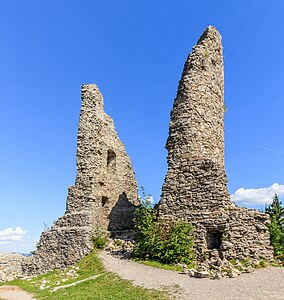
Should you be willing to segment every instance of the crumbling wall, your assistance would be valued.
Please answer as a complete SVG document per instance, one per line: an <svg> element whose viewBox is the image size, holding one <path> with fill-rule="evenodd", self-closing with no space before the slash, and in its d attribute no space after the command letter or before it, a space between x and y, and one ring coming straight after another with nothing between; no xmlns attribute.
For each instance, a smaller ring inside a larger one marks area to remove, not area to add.
<svg viewBox="0 0 284 300"><path fill-rule="evenodd" d="M158 209L160 218L167 219L183 219L195 225L196 247L201 257L213 249L218 249L220 255L229 258L243 259L250 256L257 258L261 256L268 258L272 256L272 248L269 243L269 234L266 226L269 222L267 215L240 207L231 202L227 187L227 181L224 163L224 74L221 36L214 26L209 26L202 35L188 57L186 61L171 114L169 135L166 145L168 152L167 160L168 164L168 171L162 189L162 194Z"/></svg>
<svg viewBox="0 0 284 300"><path fill-rule="evenodd" d="M102 231L110 231L114 235L120 235L132 228L132 222L135 208L138 204L138 190L131 162L126 153L124 146L118 136L112 119L104 112L103 99L98 87L94 84L82 85L82 106L80 115L76 161L77 165L77 171L75 185L69 187L67 199L66 212L63 217L59 218L50 229L42 233L35 254L25 268L28 273L42 273L52 269L70 266L90 252L93 246L91 239L98 229Z"/></svg>

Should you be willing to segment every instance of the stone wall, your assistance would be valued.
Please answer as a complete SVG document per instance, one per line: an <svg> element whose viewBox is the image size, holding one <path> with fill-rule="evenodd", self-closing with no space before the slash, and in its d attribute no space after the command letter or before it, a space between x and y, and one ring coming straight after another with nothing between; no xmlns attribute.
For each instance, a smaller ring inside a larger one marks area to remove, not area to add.
<svg viewBox="0 0 284 300"><path fill-rule="evenodd" d="M25 256L20 254L12 253L0 253L0 282L4 282L7 281L12 280L15 278L21 278L23 277L23 273L22 266L28 259L29 258Z"/></svg>
<svg viewBox="0 0 284 300"><path fill-rule="evenodd" d="M166 145L168 152L168 171L163 185L161 199L158 210L159 217L163 219L180 219L190 222L195 226L196 248L200 257L206 256L212 249L218 249L221 257L244 259L248 257L253 257L257 258L261 256L268 258L272 257L272 248L269 243L269 234L266 226L269 222L268 216L257 211L239 207L231 201L226 187L227 182L224 164L224 74L221 37L218 31L213 26L209 26L202 35L186 61L171 114L169 135Z"/></svg>
<svg viewBox="0 0 284 300"><path fill-rule="evenodd" d="M132 228L132 221L135 208L138 204L138 190L131 162L126 153L124 146L118 137L113 121L104 111L103 98L97 86L93 84L82 85L82 106L80 115L76 161L77 165L77 171L75 185L69 187L67 199L66 212L63 217L59 218L50 229L42 233L35 253L25 267L26 273L44 273L51 269L63 268L73 264L90 252L93 246L91 238L98 231L109 231L114 235L120 235Z"/></svg>

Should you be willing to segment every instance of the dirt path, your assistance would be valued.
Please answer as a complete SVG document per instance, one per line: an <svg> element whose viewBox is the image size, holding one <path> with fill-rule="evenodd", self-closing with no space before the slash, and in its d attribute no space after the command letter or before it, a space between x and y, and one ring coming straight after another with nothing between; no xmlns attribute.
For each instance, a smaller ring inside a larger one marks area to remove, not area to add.
<svg viewBox="0 0 284 300"><path fill-rule="evenodd" d="M176 299L199 300L214 300L218 299L227 300L277 300L284 300L284 268L269 268L257 270L253 273L247 273L243 274L237 278L224 278L220 280L201 279L191 278L186 275L179 274L176 272L149 267L135 262L124 260L116 258L105 252L101 252L101 257L107 270L117 273L121 277L125 279L132 280L134 285L150 288L160 289L165 286L167 287L176 285L180 286L181 290Z"/></svg>
<svg viewBox="0 0 284 300"><path fill-rule="evenodd" d="M3 286L1 287L0 288L0 297L1 299L10 300L36 300L31 295L17 287L18 286Z"/></svg>

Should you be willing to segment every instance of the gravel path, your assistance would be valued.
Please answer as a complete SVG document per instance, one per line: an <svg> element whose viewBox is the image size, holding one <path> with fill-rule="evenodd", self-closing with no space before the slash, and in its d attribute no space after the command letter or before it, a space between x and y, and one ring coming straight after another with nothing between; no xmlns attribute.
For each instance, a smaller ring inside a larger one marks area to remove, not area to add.
<svg viewBox="0 0 284 300"><path fill-rule="evenodd" d="M112 256L106 252L102 252L101 257L107 270L114 272L124 279L132 280L134 285L150 288L160 289L164 287L176 286L177 285L181 288L180 292L176 295L177 299L196 300L214 300L218 299L227 300L269 300L271 299L284 300L284 268L269 268L256 270L254 273L245 273L236 278L224 278L220 280L201 279L191 278L186 275L179 274L173 271L164 270L146 266L132 261L123 260Z"/></svg>
<svg viewBox="0 0 284 300"><path fill-rule="evenodd" d="M0 287L0 297L1 299L10 300L36 300L31 295L23 291L19 288L16 286L4 286Z"/></svg>

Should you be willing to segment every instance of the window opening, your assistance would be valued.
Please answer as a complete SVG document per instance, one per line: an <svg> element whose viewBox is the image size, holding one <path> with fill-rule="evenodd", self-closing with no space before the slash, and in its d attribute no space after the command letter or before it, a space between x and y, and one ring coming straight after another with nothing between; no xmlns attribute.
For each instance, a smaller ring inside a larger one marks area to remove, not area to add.
<svg viewBox="0 0 284 300"><path fill-rule="evenodd" d="M116 157L116 155L114 151L112 150L108 150L107 157L107 166L114 165Z"/></svg>
<svg viewBox="0 0 284 300"><path fill-rule="evenodd" d="M102 206L104 207L107 203L109 199L108 197L102 196Z"/></svg>

